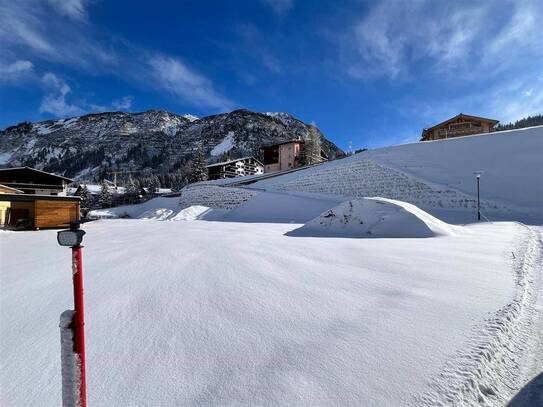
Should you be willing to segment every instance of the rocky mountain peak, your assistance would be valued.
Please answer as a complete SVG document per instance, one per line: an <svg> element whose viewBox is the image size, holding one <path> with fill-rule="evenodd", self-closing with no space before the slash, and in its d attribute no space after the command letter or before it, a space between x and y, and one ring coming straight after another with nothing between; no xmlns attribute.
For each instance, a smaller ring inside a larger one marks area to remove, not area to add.
<svg viewBox="0 0 543 407"><path fill-rule="evenodd" d="M78 179L97 180L114 171L133 171L147 175L181 171L188 165L194 153L199 147L203 148L209 162L216 162L226 158L250 155L260 156L262 146L295 138L307 138L309 126L287 113L260 113L242 109L200 118L190 115L181 115L162 110L151 110L137 113L115 112L94 113L66 119L50 120L33 123L24 122L0 131L0 166L27 165ZM321 134L324 149L332 158L343 152Z"/></svg>

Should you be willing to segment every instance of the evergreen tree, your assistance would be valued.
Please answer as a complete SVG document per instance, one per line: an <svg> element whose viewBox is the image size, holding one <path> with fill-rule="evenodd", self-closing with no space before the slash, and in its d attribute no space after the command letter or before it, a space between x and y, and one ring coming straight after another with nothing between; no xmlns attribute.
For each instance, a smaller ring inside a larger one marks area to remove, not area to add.
<svg viewBox="0 0 543 407"><path fill-rule="evenodd" d="M108 208L112 206L112 196L109 190L109 187L105 180L103 180L101 186L101 191L99 197L99 203L101 208Z"/></svg>
<svg viewBox="0 0 543 407"><path fill-rule="evenodd" d="M133 203L137 201L140 191L139 187L134 179L130 176L128 179L125 189L125 193L128 203Z"/></svg>
<svg viewBox="0 0 543 407"><path fill-rule="evenodd" d="M149 193L153 194L157 193L161 185L160 181L158 177L159 176L151 176L149 183Z"/></svg>
<svg viewBox="0 0 543 407"><path fill-rule="evenodd" d="M86 185L80 185L77 191L76 195L80 197L81 201L80 202L82 218L86 218L87 212L91 209L92 205L92 196Z"/></svg>
<svg viewBox="0 0 543 407"><path fill-rule="evenodd" d="M188 181L191 183L203 181L207 180L207 170L206 165L207 165L203 149L199 147L192 162L191 168Z"/></svg>

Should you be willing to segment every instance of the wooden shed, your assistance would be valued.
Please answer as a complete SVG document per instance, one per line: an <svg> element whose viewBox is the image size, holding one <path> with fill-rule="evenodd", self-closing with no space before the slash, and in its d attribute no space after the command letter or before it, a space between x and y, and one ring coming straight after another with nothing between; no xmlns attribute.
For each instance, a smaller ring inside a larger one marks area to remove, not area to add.
<svg viewBox="0 0 543 407"><path fill-rule="evenodd" d="M55 228L66 227L73 221L79 220L80 216L80 197L73 197L46 195L0 193L0 226L9 226L13 227L17 226L40 229L41 228Z"/></svg>

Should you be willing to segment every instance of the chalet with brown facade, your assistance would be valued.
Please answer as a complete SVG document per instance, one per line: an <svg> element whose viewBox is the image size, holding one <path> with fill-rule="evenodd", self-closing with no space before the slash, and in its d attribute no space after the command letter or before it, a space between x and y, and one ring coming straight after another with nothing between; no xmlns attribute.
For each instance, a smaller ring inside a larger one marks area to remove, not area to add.
<svg viewBox="0 0 543 407"><path fill-rule="evenodd" d="M67 186L72 180L68 178L27 167L0 169L0 227L31 228L52 228L68 226L70 222L80 219L80 197L66 197Z"/></svg>
<svg viewBox="0 0 543 407"><path fill-rule="evenodd" d="M464 136L492 132L495 125L500 121L492 119L468 115L461 113L458 115L432 127L423 129L422 134L421 141L437 140Z"/></svg>
<svg viewBox="0 0 543 407"><path fill-rule="evenodd" d="M206 166L208 173L208 179L210 180L240 177L250 175L262 174L264 170L263 164L258 160L253 157L242 157L244 158L235 159L224 162L217 163Z"/></svg>

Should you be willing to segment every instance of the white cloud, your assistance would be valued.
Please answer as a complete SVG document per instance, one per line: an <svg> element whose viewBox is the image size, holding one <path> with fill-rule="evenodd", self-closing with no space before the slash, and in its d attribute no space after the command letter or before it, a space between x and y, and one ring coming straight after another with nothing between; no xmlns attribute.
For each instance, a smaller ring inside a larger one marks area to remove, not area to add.
<svg viewBox="0 0 543 407"><path fill-rule="evenodd" d="M539 114L543 114L543 86L536 88L531 88L524 90L530 83L519 81L508 86L495 89L491 92L489 107L496 115L502 123L514 122L525 117Z"/></svg>
<svg viewBox="0 0 543 407"><path fill-rule="evenodd" d="M123 111L129 111L132 106L134 98L133 96L124 96L119 99L114 100L109 104L104 105L100 104L94 104L92 103L89 105L87 110L94 112Z"/></svg>
<svg viewBox="0 0 543 407"><path fill-rule="evenodd" d="M34 66L31 61L25 60L18 60L10 64L0 65L0 81L11 81L16 80L32 71Z"/></svg>
<svg viewBox="0 0 543 407"><path fill-rule="evenodd" d="M82 20L86 18L86 10L87 0L48 0L52 7L53 7L62 15L66 16L75 20Z"/></svg>
<svg viewBox="0 0 543 407"><path fill-rule="evenodd" d="M543 17L543 3L539 0L517 0L511 14L512 15L508 22L503 28L489 43L486 48L489 54L497 54L510 51L515 51L514 47L534 49L538 49L543 52L541 43L542 37L540 22Z"/></svg>
<svg viewBox="0 0 543 407"><path fill-rule="evenodd" d="M214 89L212 82L208 79L187 67L183 62L178 59L167 56L159 55L154 55L149 58L148 63L150 69L149 73L156 86L165 90L169 93L180 98L185 102L196 106L220 108L226 110L230 108L232 104L229 100L217 93Z"/></svg>
<svg viewBox="0 0 543 407"><path fill-rule="evenodd" d="M114 100L112 103L112 107L114 110L127 111L131 109L133 103L134 97L132 96L124 96L120 99Z"/></svg>
<svg viewBox="0 0 543 407"><path fill-rule="evenodd" d="M354 43L354 49L348 62L347 72L357 78L370 79L383 76L394 79L400 76L410 76L415 68L426 71L460 73L468 76L478 75L489 69L496 73L518 63L519 57L529 55L540 57L543 53L541 30L537 24L543 17L543 3L539 0L526 0L493 2L475 1L434 2L427 0L385 0L372 8L363 18L358 19L346 36L341 38L344 43Z"/></svg>
<svg viewBox="0 0 543 407"><path fill-rule="evenodd" d="M71 89L65 81L54 74L55 73L47 72L42 78L42 82L50 91L42 100L40 107L40 113L50 113L57 117L64 117L72 115L77 115L82 113L82 109L75 105L68 103L66 99L69 93L71 93Z"/></svg>
<svg viewBox="0 0 543 407"><path fill-rule="evenodd" d="M2 53L10 55L30 55L34 58L38 58L51 62L60 62L72 66L78 66L94 70L98 67L115 65L117 61L117 55L94 39L91 28L81 22L86 16L85 5L87 1L67 0L51 0L47 2L35 0L20 0L16 1L0 0L0 38L2 38Z"/></svg>
<svg viewBox="0 0 543 407"><path fill-rule="evenodd" d="M481 22L486 20L489 16L490 9L476 4L452 2L451 4L434 7L433 3L423 0L410 1L404 0L385 0L375 7L363 18L356 23L350 35L354 39L356 58L347 70L353 77L368 78L383 76L395 78L402 73L408 73L410 62L424 60L438 70L455 66L467 62L477 50L472 47L481 34L484 26Z"/></svg>
<svg viewBox="0 0 543 407"><path fill-rule="evenodd" d="M294 4L294 0L264 0L265 3L277 14L283 14L293 8Z"/></svg>

